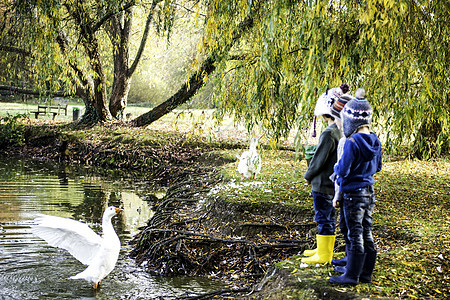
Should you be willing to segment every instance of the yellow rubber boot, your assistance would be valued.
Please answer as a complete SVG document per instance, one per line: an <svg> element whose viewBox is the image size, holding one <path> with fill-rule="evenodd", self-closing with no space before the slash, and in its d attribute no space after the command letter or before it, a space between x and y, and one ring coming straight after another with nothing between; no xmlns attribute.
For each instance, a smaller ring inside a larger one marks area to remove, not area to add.
<svg viewBox="0 0 450 300"><path fill-rule="evenodd" d="M317 252L317 248L309 250L305 250L303 253L304 256L308 256L309 257L315 255Z"/></svg>
<svg viewBox="0 0 450 300"><path fill-rule="evenodd" d="M331 262L333 255L334 246L335 240L336 235L316 235L317 241L317 252L313 256L309 257L302 258L301 262L311 264L319 263L320 264L327 263L331 263Z"/></svg>

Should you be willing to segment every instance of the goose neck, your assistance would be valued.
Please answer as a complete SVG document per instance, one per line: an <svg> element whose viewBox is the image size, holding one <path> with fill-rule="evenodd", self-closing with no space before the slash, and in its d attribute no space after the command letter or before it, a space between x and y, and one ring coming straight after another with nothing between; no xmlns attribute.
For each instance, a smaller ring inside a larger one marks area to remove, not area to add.
<svg viewBox="0 0 450 300"><path fill-rule="evenodd" d="M113 226L112 227L111 217L106 217L104 216L102 220L102 222L103 234L106 235L114 234L115 232Z"/></svg>

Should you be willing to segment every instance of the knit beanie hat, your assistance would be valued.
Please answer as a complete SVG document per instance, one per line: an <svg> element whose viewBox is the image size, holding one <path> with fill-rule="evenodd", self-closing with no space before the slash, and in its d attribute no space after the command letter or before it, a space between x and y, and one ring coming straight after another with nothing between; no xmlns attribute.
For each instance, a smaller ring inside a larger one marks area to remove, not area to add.
<svg viewBox="0 0 450 300"><path fill-rule="evenodd" d="M331 108L333 105L335 100L328 91L324 93L318 98L315 108L314 113L314 115L317 117L324 115L331 115Z"/></svg>
<svg viewBox="0 0 450 300"><path fill-rule="evenodd" d="M342 110L347 103L347 102L351 100L352 98L350 95L346 94L344 94L334 102L333 106L331 108L331 112L333 117L335 117L335 119L341 119L340 114Z"/></svg>
<svg viewBox="0 0 450 300"><path fill-rule="evenodd" d="M343 108L342 119L344 135L348 138L360 128L364 126L370 126L372 118L373 112L372 108L369 102L364 98L357 98L360 97L365 97L365 93L364 89L358 89L355 94L357 97L348 102Z"/></svg>
<svg viewBox="0 0 450 300"><path fill-rule="evenodd" d="M316 117L324 115L332 115L332 107L335 102L344 94L350 89L347 83L343 83L339 86L328 90L319 97L316 104L314 114L315 118L314 119L314 127L312 135L314 138L316 135L316 128L315 130L316 122Z"/></svg>
<svg viewBox="0 0 450 300"><path fill-rule="evenodd" d="M335 102L346 93L349 89L349 88L348 84L344 83L342 83L339 87L331 88L321 95L317 101L315 109L314 114L316 117L328 114L328 115L332 115L332 108Z"/></svg>

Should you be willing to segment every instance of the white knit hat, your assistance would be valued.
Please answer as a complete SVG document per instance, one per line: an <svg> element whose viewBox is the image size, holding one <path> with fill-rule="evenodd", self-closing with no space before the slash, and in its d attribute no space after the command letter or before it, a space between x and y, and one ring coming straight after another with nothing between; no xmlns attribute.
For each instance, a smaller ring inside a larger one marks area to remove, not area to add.
<svg viewBox="0 0 450 300"><path fill-rule="evenodd" d="M331 115L331 108L335 100L335 99L331 97L331 93L327 93L330 91L326 91L328 92L322 94L318 99L315 107L314 114L317 117L328 114L329 115Z"/></svg>
<svg viewBox="0 0 450 300"><path fill-rule="evenodd" d="M350 89L347 83L343 83L338 87L332 88L328 90L319 97L316 104L314 112L314 127L312 135L314 138L316 135L316 118L323 115L332 115L332 107L335 101L336 101L344 94Z"/></svg>
<svg viewBox="0 0 450 300"><path fill-rule="evenodd" d="M314 114L316 117L328 114L328 115L332 115L332 108L333 104L349 90L348 84L344 83L342 83L339 87L335 87L328 90L320 96L318 100L317 101L315 109Z"/></svg>

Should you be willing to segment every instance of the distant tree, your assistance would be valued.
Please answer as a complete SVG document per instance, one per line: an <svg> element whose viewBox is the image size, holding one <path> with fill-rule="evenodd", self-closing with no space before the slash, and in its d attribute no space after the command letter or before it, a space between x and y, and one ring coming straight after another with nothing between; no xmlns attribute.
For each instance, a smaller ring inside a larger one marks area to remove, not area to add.
<svg viewBox="0 0 450 300"><path fill-rule="evenodd" d="M245 32L253 26L253 9L251 9L247 15L235 26L230 34L230 39L220 48L216 48L212 50L190 77L188 82L184 83L178 91L168 99L150 111L134 119L133 122L136 126L144 126L150 124L176 108L192 99L192 98L204 84L209 76L216 68L216 64L226 60L229 51Z"/></svg>

